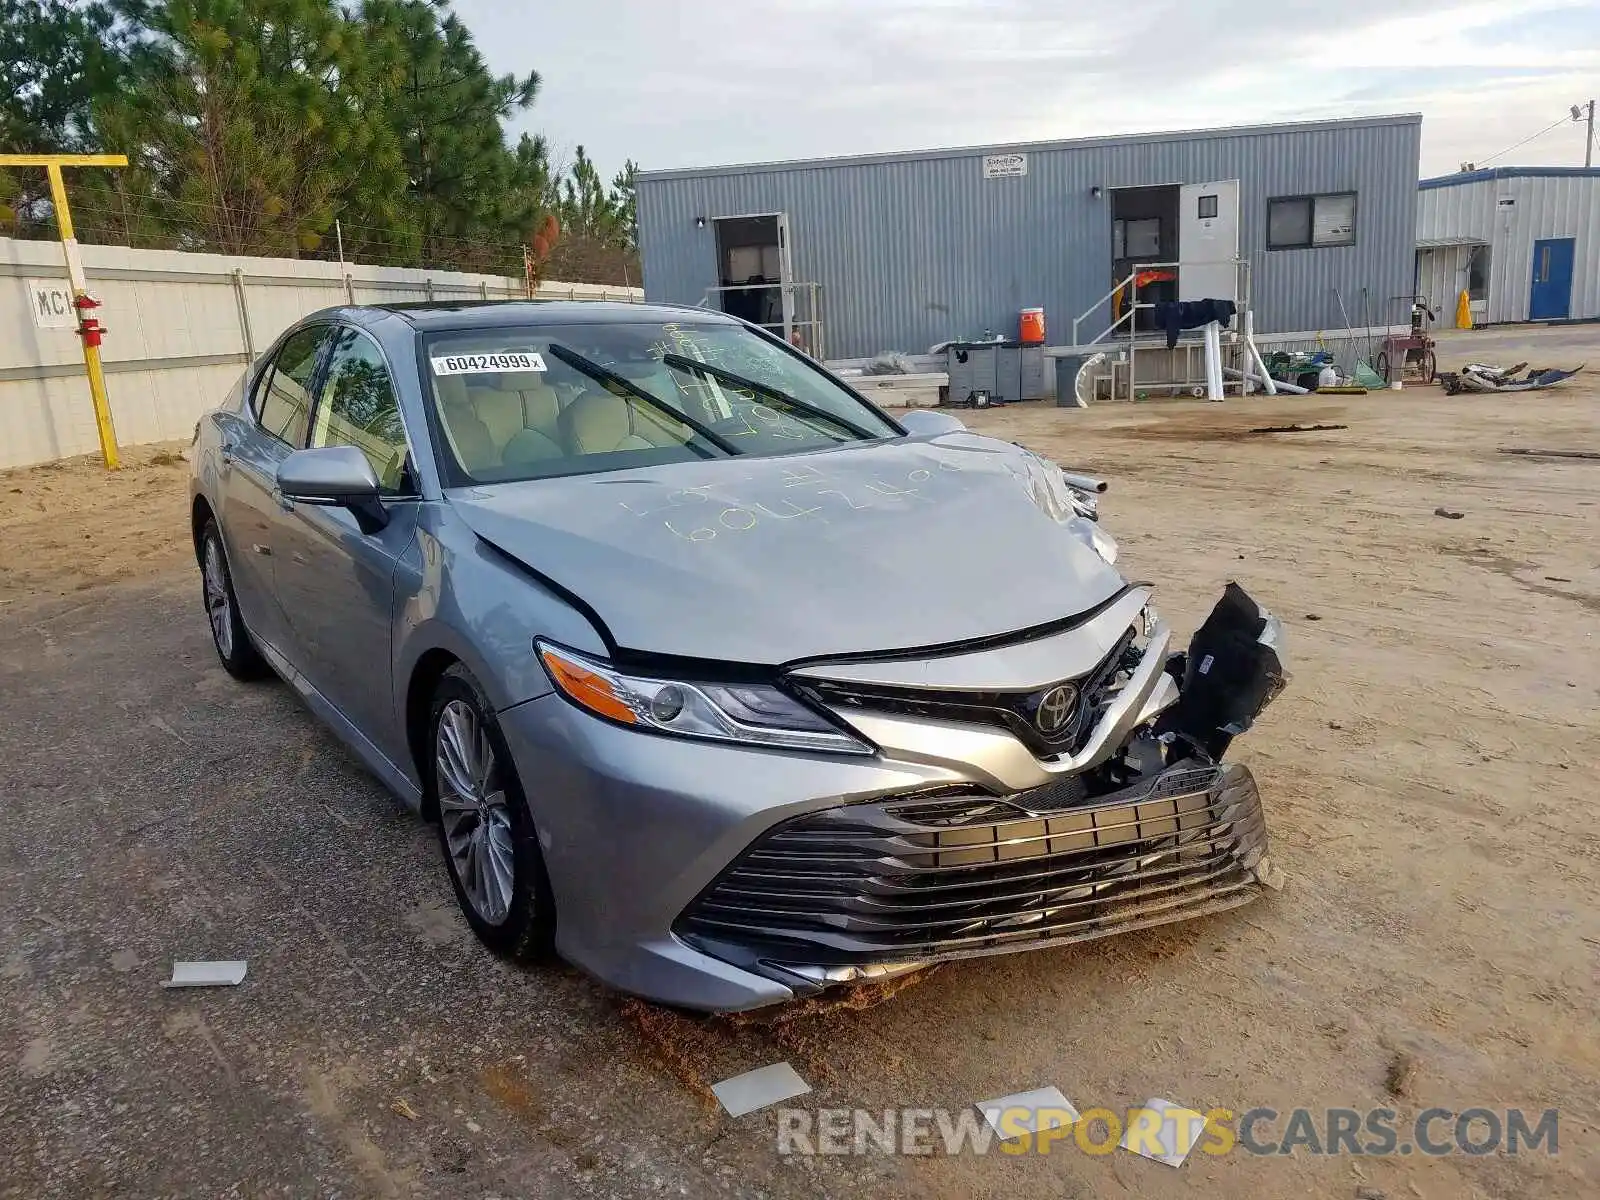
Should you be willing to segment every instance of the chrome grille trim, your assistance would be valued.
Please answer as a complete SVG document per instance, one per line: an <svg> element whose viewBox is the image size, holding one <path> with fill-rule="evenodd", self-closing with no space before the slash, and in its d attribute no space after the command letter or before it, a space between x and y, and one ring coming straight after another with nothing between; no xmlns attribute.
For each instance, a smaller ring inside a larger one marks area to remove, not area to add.
<svg viewBox="0 0 1600 1200"><path fill-rule="evenodd" d="M1059 680L1028 692L915 688L814 678L794 681L811 698L846 717L856 710L981 725L1006 731L1042 758L1079 751L1104 711L1111 686L1138 634L1137 626L1130 626L1117 638L1108 654L1085 676ZM1035 711L1043 697L1061 685L1074 689L1071 715L1058 731L1045 735L1035 723Z"/></svg>
<svg viewBox="0 0 1600 1200"><path fill-rule="evenodd" d="M1003 798L981 795L896 798L823 810L776 826L745 851L681 916L675 928L682 937L735 945L775 960L830 965L860 962L930 961L1094 938L1247 903L1261 890L1252 871L1267 849L1265 824L1255 783L1245 767L1178 766L1131 789L1040 816L1027 815L1025 795ZM962 822L967 814L993 815L998 805L1003 817Z"/></svg>

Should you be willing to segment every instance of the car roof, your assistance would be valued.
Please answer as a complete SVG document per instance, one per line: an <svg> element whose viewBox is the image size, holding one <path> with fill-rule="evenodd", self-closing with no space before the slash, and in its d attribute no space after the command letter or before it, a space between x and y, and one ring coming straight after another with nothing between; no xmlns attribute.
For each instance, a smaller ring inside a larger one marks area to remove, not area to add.
<svg viewBox="0 0 1600 1200"><path fill-rule="evenodd" d="M599 324L689 322L699 324L741 324L737 320L710 309L671 305L600 301L538 300L504 300L401 303L344 307L333 311L348 319L393 314L422 332L436 332L508 327L525 327Z"/></svg>

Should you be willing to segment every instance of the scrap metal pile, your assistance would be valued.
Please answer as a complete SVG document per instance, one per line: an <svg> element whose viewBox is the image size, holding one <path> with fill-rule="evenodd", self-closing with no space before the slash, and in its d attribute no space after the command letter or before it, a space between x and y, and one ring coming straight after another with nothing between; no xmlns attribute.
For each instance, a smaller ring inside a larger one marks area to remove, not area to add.
<svg viewBox="0 0 1600 1200"><path fill-rule="evenodd" d="M1448 394L1459 394L1463 392L1486 393L1503 393L1536 390L1550 387L1574 376L1584 369L1583 364L1571 370L1548 368L1535 368L1518 377L1529 366L1525 361L1509 368L1470 362L1458 372L1440 372L1438 379Z"/></svg>

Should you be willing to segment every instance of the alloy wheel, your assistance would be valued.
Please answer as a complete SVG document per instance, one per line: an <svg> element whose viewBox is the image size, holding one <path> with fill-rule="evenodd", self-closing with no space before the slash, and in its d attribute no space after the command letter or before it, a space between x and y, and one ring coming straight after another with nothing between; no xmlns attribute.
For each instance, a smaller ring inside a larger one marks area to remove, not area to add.
<svg viewBox="0 0 1600 1200"><path fill-rule="evenodd" d="M452 699L440 711L436 728L435 751L440 816L447 846L457 878L478 916L491 925L503 924L510 911L514 880L514 851L510 814L493 747L477 712L464 700Z"/></svg>
<svg viewBox="0 0 1600 1200"><path fill-rule="evenodd" d="M228 582L219 544L215 536L206 540L204 554L203 577L204 598L215 642L222 657L227 658L233 654L233 627Z"/></svg>

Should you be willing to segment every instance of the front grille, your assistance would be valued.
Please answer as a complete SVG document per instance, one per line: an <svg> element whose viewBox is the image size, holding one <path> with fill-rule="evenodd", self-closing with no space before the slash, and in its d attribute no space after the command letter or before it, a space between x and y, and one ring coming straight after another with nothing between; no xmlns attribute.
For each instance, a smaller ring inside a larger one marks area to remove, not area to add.
<svg viewBox="0 0 1600 1200"><path fill-rule="evenodd" d="M1055 688L1055 684L1027 693L968 690L939 690L849 682L804 680L800 685L821 703L847 712L852 708L903 715L1001 727L1023 742L1037 757L1048 758L1081 750L1109 699L1109 690L1135 641L1135 628L1130 628L1090 675L1080 680L1064 681L1076 689L1071 715L1060 729L1045 735L1034 721L1042 698Z"/></svg>
<svg viewBox="0 0 1600 1200"><path fill-rule="evenodd" d="M772 961L835 965L953 958L1098 937L1244 904L1260 891L1251 870L1265 852L1266 836L1257 788L1245 767L1178 766L1133 788L1071 807L1055 808L1049 787L1002 798L974 794L914 796L827 809L779 824L746 850L681 916L675 929L691 939L734 945Z"/></svg>

